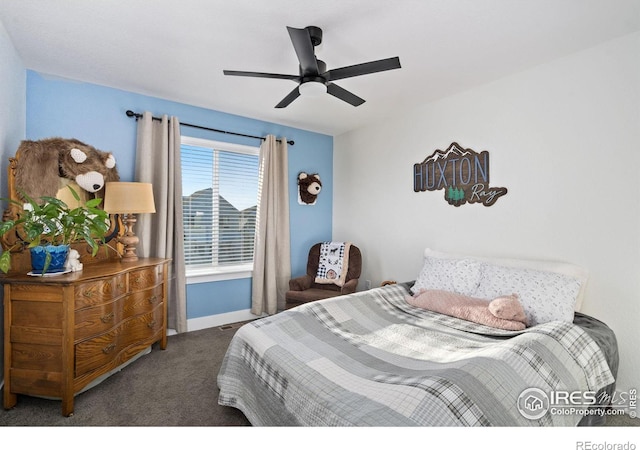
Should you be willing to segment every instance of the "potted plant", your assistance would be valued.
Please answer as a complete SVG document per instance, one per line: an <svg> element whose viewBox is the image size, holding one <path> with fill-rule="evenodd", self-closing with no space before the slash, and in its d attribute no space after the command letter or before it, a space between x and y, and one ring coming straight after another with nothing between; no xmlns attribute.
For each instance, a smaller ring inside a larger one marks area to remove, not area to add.
<svg viewBox="0 0 640 450"><path fill-rule="evenodd" d="M51 197L41 197L39 202L24 195L27 202L23 205L18 201L9 199L8 201L19 204L24 207L17 219L10 219L0 223L0 236L14 229L19 240L13 247L5 250L0 256L0 268L5 274L9 271L11 263L10 251L18 245L27 245L31 252L31 261L34 272L61 271L64 267L70 244L81 241L85 242L92 248L92 256L96 255L109 229L109 214L97 207L103 199L97 198L91 199L75 208L71 208L62 200ZM79 202L80 198L73 188L69 186L74 198Z"/></svg>

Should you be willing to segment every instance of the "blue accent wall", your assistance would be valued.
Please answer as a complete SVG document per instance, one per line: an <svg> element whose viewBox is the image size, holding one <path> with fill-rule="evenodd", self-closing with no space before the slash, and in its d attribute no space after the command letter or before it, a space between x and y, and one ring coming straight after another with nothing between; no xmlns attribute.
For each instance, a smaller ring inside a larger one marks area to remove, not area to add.
<svg viewBox="0 0 640 450"><path fill-rule="evenodd" d="M333 169L333 137L331 136L166 100L98 85L54 77L27 70L26 139L36 140L51 137L76 138L101 150L113 152L121 179L125 181L133 181L136 144L136 121L125 114L128 109L138 112L149 111L158 116L165 114L178 117L181 122L257 136L272 134L295 141L295 145L289 147L289 179L292 276L297 276L305 272L308 249L315 242L331 240L332 227ZM187 285L187 319L248 309L250 305L251 284L249 279ZM297 176L300 171L320 174L323 188L315 205L311 206L298 204ZM260 145L257 140L182 126L182 135L248 145Z"/></svg>
<svg viewBox="0 0 640 450"><path fill-rule="evenodd" d="M235 310L243 310L251 308L251 278L246 278L209 283L189 284L187 287L188 298L187 307L187 318L205 317L230 312L229 305L234 305ZM216 295L211 295L213 291Z"/></svg>

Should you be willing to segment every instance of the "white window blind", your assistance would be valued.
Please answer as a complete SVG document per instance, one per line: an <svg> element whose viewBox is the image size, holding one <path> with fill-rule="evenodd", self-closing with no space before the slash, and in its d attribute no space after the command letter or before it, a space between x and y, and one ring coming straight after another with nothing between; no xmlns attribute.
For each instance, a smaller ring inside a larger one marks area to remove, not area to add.
<svg viewBox="0 0 640 450"><path fill-rule="evenodd" d="M259 164L257 147L242 146L193 138L182 137L181 156L183 187L183 207L185 260L188 272L191 269L210 270L210 272L227 271L234 268L245 269L252 268L259 183L258 169Z"/></svg>

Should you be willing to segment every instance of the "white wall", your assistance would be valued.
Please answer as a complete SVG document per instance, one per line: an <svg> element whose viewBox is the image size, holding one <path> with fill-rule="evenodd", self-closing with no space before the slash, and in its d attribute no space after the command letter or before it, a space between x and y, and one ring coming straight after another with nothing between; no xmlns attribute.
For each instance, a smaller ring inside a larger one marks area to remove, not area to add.
<svg viewBox="0 0 640 450"><path fill-rule="evenodd" d="M0 149L0 196L6 197L8 191L6 177L9 157L14 155L19 143L25 137L26 121L26 74L25 69L8 35L4 26L0 21ZM2 372L3 350L0 346L0 375ZM0 320L0 336L3 336L3 320ZM6 204L2 203L0 208L4 208ZM2 316L2 309L0 309L0 319Z"/></svg>
<svg viewBox="0 0 640 450"><path fill-rule="evenodd" d="M424 247L470 254L562 260L588 267L590 275L583 311L606 322L616 332L620 349L619 390L640 387L640 352L638 348L640 309L640 175L640 32L424 106L405 114L337 137L334 142L334 240L351 240L363 250L364 263L362 280L370 280L374 286L384 279L414 280L420 269ZM447 204L442 191L413 193L412 168L437 149L444 150L454 141L467 148L490 151L491 186L507 187L509 192L490 208L477 204L455 207Z"/></svg>

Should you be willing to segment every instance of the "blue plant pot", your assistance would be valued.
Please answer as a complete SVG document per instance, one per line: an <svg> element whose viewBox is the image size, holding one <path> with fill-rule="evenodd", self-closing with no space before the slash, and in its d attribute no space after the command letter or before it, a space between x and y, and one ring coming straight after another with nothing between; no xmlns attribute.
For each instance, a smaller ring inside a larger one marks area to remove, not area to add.
<svg viewBox="0 0 640 450"><path fill-rule="evenodd" d="M64 271L64 267L69 250L69 245L48 245L44 246L38 246L30 249L31 255L31 262L33 271L42 273L46 263L47 254L51 255L51 259L48 267L45 273L59 272Z"/></svg>

